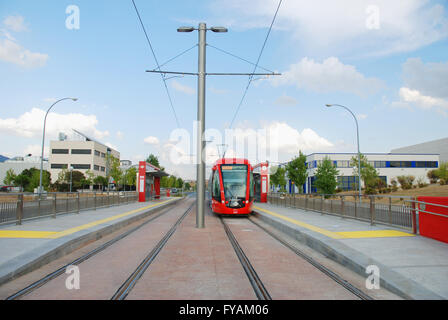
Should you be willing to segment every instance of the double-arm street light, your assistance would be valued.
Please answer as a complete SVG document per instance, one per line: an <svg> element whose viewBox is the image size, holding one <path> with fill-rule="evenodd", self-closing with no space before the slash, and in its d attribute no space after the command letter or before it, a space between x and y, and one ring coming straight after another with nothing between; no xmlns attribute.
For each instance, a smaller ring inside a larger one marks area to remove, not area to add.
<svg viewBox="0 0 448 320"><path fill-rule="evenodd" d="M361 158L359 140L359 128L357 119L353 112L348 108L342 105L336 104L326 104L327 107L337 106L346 109L352 115L354 119L356 124L357 134L357 138L358 158L358 176L359 196L359 200L361 203L361 194L362 196L361 187Z"/></svg>
<svg viewBox="0 0 448 320"><path fill-rule="evenodd" d="M207 28L206 23L200 23L198 28L190 27L181 27L176 30L179 32L190 32L197 30L199 34L199 38L198 77L198 116L197 118L199 123L198 127L197 142L197 158L198 162L197 167L197 204L196 227L199 228L204 228L204 212L205 190L205 165L203 157L203 151L205 148L204 134L205 128L205 90L206 68L206 31L210 30L214 32L222 33L229 31L223 27L215 27Z"/></svg>
<svg viewBox="0 0 448 320"><path fill-rule="evenodd" d="M40 166L40 173L39 188L38 192L39 196L40 197L42 193L42 184L43 166L44 146L45 136L46 120L49 112L53 107L55 105L60 102L64 100L71 100L76 101L79 99L75 98L63 98L53 103L47 111L44 120L43 131L42 144L42 148Z"/></svg>

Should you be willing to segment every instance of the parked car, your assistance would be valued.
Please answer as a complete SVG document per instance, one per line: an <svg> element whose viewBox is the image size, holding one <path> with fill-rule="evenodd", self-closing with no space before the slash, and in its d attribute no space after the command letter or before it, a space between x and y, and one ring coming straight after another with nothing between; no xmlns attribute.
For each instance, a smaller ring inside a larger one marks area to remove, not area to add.
<svg viewBox="0 0 448 320"><path fill-rule="evenodd" d="M172 194L174 194L178 193L178 189L176 188L172 188L171 191Z"/></svg>
<svg viewBox="0 0 448 320"><path fill-rule="evenodd" d="M6 186L1 186L0 188L0 192L9 192L13 190L14 186L8 186L4 185Z"/></svg>

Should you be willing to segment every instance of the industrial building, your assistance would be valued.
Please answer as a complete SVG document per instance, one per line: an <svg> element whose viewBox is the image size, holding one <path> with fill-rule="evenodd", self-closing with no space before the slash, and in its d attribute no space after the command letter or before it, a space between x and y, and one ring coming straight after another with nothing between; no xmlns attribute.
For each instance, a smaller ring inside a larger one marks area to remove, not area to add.
<svg viewBox="0 0 448 320"><path fill-rule="evenodd" d="M425 182L429 183L427 176L428 171L438 168L439 164L439 154L420 154L398 153L362 153L371 165L377 169L380 178L389 186L392 179L396 179L397 176L404 175L412 175L417 179L422 178ZM353 157L357 158L357 153L314 153L307 156L306 162L308 175L307 182L302 186L300 192L309 193L314 193L318 191L314 185L318 165L328 156L339 171L338 180L339 189L346 191L353 190L354 185L358 182L358 177L353 174L354 169L350 162ZM286 188L289 193L299 193L299 188L292 183L288 178ZM271 186L272 190L276 190L279 186ZM284 167L288 163L284 163L279 166Z"/></svg>
<svg viewBox="0 0 448 320"><path fill-rule="evenodd" d="M58 175L62 170L72 168L85 174L88 169L96 176L108 176L109 164L107 160L107 155L111 155L120 160L120 153L102 143L95 140L76 130L73 130L76 135L72 140L68 140L67 135L61 134L59 136L59 141L50 141L49 166L53 184L58 179Z"/></svg>
<svg viewBox="0 0 448 320"><path fill-rule="evenodd" d="M6 172L10 169L12 169L16 175L21 174L23 170L28 169L35 168L40 170L40 156L27 155L23 157L21 156L15 157L4 161L0 163L0 184L2 184L6 176ZM44 158L43 165L43 170L48 170L49 168L48 160Z"/></svg>
<svg viewBox="0 0 448 320"><path fill-rule="evenodd" d="M440 162L448 162L448 138L444 138L442 139L435 140L413 145L399 148L391 150L392 153L417 153L415 154L431 153L440 154Z"/></svg>

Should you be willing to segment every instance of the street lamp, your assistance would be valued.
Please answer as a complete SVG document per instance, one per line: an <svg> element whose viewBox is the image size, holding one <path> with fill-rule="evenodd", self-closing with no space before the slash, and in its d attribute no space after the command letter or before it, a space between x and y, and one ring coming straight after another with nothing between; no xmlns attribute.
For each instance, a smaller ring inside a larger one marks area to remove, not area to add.
<svg viewBox="0 0 448 320"><path fill-rule="evenodd" d="M40 175L39 188L39 192L38 190L39 197L41 197L42 191L42 184L43 166L44 146L45 136L46 120L49 112L53 107L53 106L62 101L70 99L71 100L76 101L79 99L77 98L63 98L53 103L47 111L44 120L43 130L42 147L40 169Z"/></svg>
<svg viewBox="0 0 448 320"><path fill-rule="evenodd" d="M70 166L69 168L70 174L70 194L72 191L72 173L74 168L72 167L74 166Z"/></svg>
<svg viewBox="0 0 448 320"><path fill-rule="evenodd" d="M359 192L359 200L361 204L361 198L362 194L361 189L361 158L359 140L359 127L357 119L353 112L348 108L342 105L336 104L326 104L327 107L337 106L346 109L352 115L354 119L356 124L357 134L357 138L358 158L358 176L359 182L358 180Z"/></svg>
<svg viewBox="0 0 448 320"><path fill-rule="evenodd" d="M190 32L197 30L199 34L199 42L198 46L199 50L198 65L198 118L197 151L197 203L196 226L198 228L204 228L204 217L205 213L204 209L205 195L205 163L202 154L205 147L204 135L205 127L205 90L206 68L206 32L209 30L220 33L229 31L223 27L217 27L207 28L206 23L200 23L198 28L191 27L181 27L176 30L179 32Z"/></svg>

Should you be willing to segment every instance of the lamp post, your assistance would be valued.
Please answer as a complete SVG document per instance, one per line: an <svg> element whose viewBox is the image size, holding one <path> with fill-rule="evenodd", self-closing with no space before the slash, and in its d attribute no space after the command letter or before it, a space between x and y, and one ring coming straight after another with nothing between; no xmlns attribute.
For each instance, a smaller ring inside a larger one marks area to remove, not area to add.
<svg viewBox="0 0 448 320"><path fill-rule="evenodd" d="M215 27L207 28L206 23L200 23L198 28L190 27L181 27L176 30L179 32L190 32L197 30L199 34L199 42L198 49L199 47L198 68L198 105L197 118L198 122L197 147L197 203L196 226L198 228L204 228L204 222L205 180L205 163L202 154L205 147L204 135L205 127L205 90L206 68L206 32L209 30L220 33L229 31L223 27Z"/></svg>
<svg viewBox="0 0 448 320"><path fill-rule="evenodd" d="M43 164L44 146L45 136L46 120L49 112L53 107L53 106L62 101L70 99L71 100L76 101L79 99L75 98L63 98L53 103L47 111L44 119L43 132L42 143L42 147L40 169L39 192L38 190L39 197L40 199L42 192L42 184L43 168Z"/></svg>
<svg viewBox="0 0 448 320"><path fill-rule="evenodd" d="M352 115L354 119L356 124L357 134L357 138L358 158L358 176L359 196L359 200L361 204L361 198L362 194L361 189L361 156L360 152L359 135L359 127L357 119L353 112L348 108L342 105L336 104L326 104L327 107L337 106L346 109Z"/></svg>

